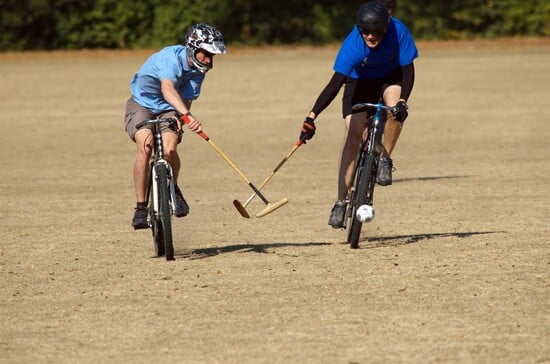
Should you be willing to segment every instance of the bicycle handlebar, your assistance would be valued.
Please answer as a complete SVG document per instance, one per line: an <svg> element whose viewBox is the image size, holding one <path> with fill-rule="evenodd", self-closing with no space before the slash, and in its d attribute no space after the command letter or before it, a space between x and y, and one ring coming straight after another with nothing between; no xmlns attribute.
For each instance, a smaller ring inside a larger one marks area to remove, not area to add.
<svg viewBox="0 0 550 364"><path fill-rule="evenodd" d="M380 109L389 110L392 112L394 112L395 107L390 107L385 105L381 103L373 104L375 103L371 103L365 102L367 103L361 103L355 104L352 106L352 110L356 111L364 109L369 107L372 108Z"/></svg>
<svg viewBox="0 0 550 364"><path fill-rule="evenodd" d="M158 117L153 119L148 119L141 122L136 125L136 129L140 129L142 127L147 124L151 124L165 122L172 124L178 122L173 118L162 118Z"/></svg>

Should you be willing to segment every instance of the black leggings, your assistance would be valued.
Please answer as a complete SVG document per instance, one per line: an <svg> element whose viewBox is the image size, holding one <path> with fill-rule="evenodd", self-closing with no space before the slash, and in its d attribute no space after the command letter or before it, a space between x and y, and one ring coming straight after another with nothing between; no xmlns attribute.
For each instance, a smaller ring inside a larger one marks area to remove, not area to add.
<svg viewBox="0 0 550 364"><path fill-rule="evenodd" d="M397 69L385 77L377 79L361 80L347 78L345 82L344 91L342 99L342 112L343 118L355 112L357 112L352 110L352 105L365 102L376 103L381 99L384 92L390 85L397 85L401 86L402 80L402 72L401 68L397 68ZM369 116L374 113L374 109L368 109Z"/></svg>

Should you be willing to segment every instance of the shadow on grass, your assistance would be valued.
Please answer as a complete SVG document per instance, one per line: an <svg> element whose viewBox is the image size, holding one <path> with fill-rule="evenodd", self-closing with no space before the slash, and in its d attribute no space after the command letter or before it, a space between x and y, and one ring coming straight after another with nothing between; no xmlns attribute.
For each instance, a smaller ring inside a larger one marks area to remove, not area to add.
<svg viewBox="0 0 550 364"><path fill-rule="evenodd" d="M290 246L295 247L301 247L331 245L331 243L319 242L321 243L308 242L310 243L280 243L258 244L242 244L191 250L180 250L175 252L176 257L192 260L201 259L215 256L226 253L239 252L247 253L251 252L258 253L269 253L268 249ZM452 237L465 238L475 235L502 233L505 231L488 231L486 232L440 233L433 233L379 237L366 237L362 238L360 248L370 249L380 247L405 245L415 243L424 240ZM423 181L464 178L472 177L467 175L457 175L455 176L419 177L413 178L394 179L394 182Z"/></svg>
<svg viewBox="0 0 550 364"><path fill-rule="evenodd" d="M433 176L421 177L399 178L393 179L393 183L407 182L414 181L424 181L439 180L454 179L458 179L469 178L473 176L467 175L454 175L452 176Z"/></svg>
<svg viewBox="0 0 550 364"><path fill-rule="evenodd" d="M176 251L175 253L176 257L184 258L191 260L207 258L221 254L237 252L250 253L250 252L257 253L269 253L268 249L284 247L290 246L294 247L307 246L307 247L314 246L318 246L331 245L331 243L317 242L310 242L306 243L280 243L258 244L241 244L199 249L194 249L190 251Z"/></svg>
<svg viewBox="0 0 550 364"><path fill-rule="evenodd" d="M402 235L378 237L370 237L366 236L360 239L360 247L367 249L382 247L406 245L416 243L421 241L451 237L458 238L468 238L472 236L492 234L507 233L504 231L480 231L478 232L464 232L442 233L430 233L422 234Z"/></svg>
<svg viewBox="0 0 550 364"><path fill-rule="evenodd" d="M280 243L258 244L240 244L217 247L193 249L194 250L180 250L175 252L175 256L180 258L191 260L203 259L215 256L221 254L238 252L243 253L263 253L265 254L274 253L268 249L275 249L285 247L308 247L332 245L332 243L320 242L309 242L307 243ZM372 249L376 248L398 246L416 243L422 241L452 237L457 238L467 238L472 236L505 233L505 231L479 231L477 232L433 233L374 237L363 237L360 241L359 249ZM346 241L341 244L347 244Z"/></svg>

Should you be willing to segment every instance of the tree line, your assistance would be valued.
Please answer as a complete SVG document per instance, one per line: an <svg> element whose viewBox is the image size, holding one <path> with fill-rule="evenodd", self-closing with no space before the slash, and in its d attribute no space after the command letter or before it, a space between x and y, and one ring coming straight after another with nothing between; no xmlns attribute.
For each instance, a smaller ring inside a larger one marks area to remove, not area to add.
<svg viewBox="0 0 550 364"><path fill-rule="evenodd" d="M72 49L126 49L157 48L167 44L181 43L188 25L200 22L212 24L222 31L229 45L327 44L341 41L353 26L356 10L365 1L289 0L278 2L271 0L51 0L2 0L2 9L0 13L0 51ZM403 20L417 40L489 38L508 36L550 36L550 0L397 0L394 16Z"/></svg>

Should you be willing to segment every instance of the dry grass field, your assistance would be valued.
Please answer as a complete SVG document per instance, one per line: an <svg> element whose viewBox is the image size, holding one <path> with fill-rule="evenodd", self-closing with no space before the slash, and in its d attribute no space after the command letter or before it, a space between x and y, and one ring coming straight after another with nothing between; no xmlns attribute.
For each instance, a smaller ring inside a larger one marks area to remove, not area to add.
<svg viewBox="0 0 550 364"><path fill-rule="evenodd" d="M359 250L348 249L345 231L331 229L326 223L336 195L336 174L343 133L339 96L318 120L317 136L298 150L262 191L273 202L287 196L289 204L262 218L243 219L233 207L233 198L244 202L253 191L205 141L187 130L180 148L182 167L180 182L191 208L190 216L174 221L176 261L155 258L150 231L133 231L130 224L135 202L131 174L135 148L123 130L123 112L130 78L151 52L8 53L0 55L0 278L0 363L550 363L550 90L550 39L519 40L419 43L416 85L410 100L410 115L394 154L394 185L375 190L376 219L364 227ZM254 49L230 48L227 56L217 56L215 68L207 77L201 98L192 106L209 136L256 185L262 182L298 139L301 122L330 75L337 46L320 48L294 47ZM258 198L247 207L253 214L265 207Z"/></svg>

